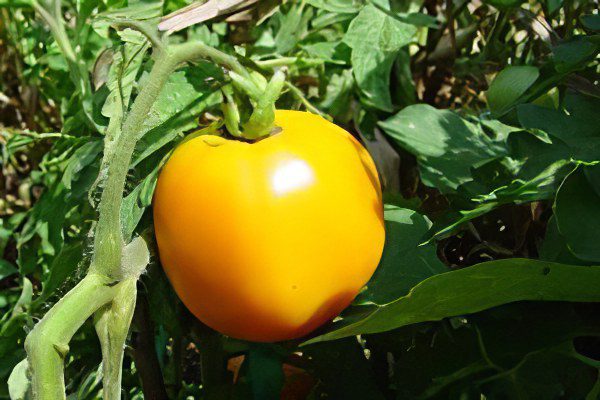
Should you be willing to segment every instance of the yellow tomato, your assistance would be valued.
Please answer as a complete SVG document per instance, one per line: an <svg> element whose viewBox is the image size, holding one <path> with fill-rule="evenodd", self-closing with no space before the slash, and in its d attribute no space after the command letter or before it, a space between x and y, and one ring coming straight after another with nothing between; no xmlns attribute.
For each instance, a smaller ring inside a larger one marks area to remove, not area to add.
<svg viewBox="0 0 600 400"><path fill-rule="evenodd" d="M229 336L254 341L277 341L301 337L333 318L349 304L376 269L384 244L384 228L380 184L374 163L365 149L346 131L318 116L304 112L279 110L275 122L281 131L254 144L212 136L200 136L179 146L161 172L154 197L154 221L161 262L171 283L184 304L205 324Z"/></svg>

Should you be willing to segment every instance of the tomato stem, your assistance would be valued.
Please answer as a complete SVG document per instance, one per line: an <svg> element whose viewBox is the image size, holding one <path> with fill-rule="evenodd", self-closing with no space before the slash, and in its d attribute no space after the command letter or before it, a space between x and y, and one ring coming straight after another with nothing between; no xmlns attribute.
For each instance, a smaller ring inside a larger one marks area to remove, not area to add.
<svg viewBox="0 0 600 400"><path fill-rule="evenodd" d="M102 355L103 383L103 400L121 400L121 392L122 365L124 353L125 344L135 308L137 293L137 277L131 277L122 281L111 302L105 305L94 314L95 328L101 344Z"/></svg>
<svg viewBox="0 0 600 400"><path fill-rule="evenodd" d="M200 58L207 58L229 69L229 75L233 82L234 86L243 91L249 97L254 109L249 119L242 124L243 129L235 128L232 123L236 118L235 114L225 115L227 122L226 126L232 135L250 140L254 140L270 135L274 127L274 117L275 103L281 93L285 80L284 69L278 69L267 84L264 83L264 78L256 72L250 73L235 57L222 52L201 42L190 42L172 46L173 60L179 63Z"/></svg>
<svg viewBox="0 0 600 400"><path fill-rule="evenodd" d="M113 298L120 285L112 285L113 281L104 275L89 273L80 282L55 304L27 336L25 343L29 365L31 371L33 392L35 400L56 400L65 399L65 387L63 371L65 358L68 352L70 339L86 320L97 310Z"/></svg>

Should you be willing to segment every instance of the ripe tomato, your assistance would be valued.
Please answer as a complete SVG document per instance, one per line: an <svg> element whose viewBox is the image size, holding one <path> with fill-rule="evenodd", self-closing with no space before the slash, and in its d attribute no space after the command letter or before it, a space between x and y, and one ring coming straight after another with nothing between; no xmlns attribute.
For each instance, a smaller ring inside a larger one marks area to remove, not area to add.
<svg viewBox="0 0 600 400"><path fill-rule="evenodd" d="M200 136L179 146L160 173L154 200L154 221L161 262L176 292L187 307L205 324L229 336L254 341L276 341L302 337L334 317L349 304L377 267L384 244L384 228L380 184L373 161L365 149L346 131L318 116L304 112L279 110L274 123L283 130L254 144L213 136Z"/></svg>

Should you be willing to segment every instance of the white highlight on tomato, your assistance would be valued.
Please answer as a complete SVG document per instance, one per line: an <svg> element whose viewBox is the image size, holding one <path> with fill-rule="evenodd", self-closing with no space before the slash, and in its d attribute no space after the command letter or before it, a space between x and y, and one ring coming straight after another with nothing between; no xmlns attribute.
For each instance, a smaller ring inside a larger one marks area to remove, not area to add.
<svg viewBox="0 0 600 400"><path fill-rule="evenodd" d="M287 193L307 186L313 182L314 178L313 172L309 165L304 162L305 161L295 159L297 160L286 161L283 165L279 166L272 176L272 186L276 194L283 195Z"/></svg>

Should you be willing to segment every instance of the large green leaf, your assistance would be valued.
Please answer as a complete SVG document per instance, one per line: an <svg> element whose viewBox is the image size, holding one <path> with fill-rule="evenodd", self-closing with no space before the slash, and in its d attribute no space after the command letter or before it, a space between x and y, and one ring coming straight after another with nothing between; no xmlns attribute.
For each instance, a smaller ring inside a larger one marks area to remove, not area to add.
<svg viewBox="0 0 600 400"><path fill-rule="evenodd" d="M600 165L581 167L568 176L561 186L557 194L554 208L558 229L567 242L568 247L574 255L581 259L594 262L600 262L600 246L598 246L598 232L600 232L600 185L596 186L587 178L587 174L597 174L600 169Z"/></svg>
<svg viewBox="0 0 600 400"><path fill-rule="evenodd" d="M206 82L222 77L222 72L209 63L199 63L195 68L182 70L171 75L167 83L152 107L142 129L146 133L137 144L132 164L136 165L155 152L182 135L186 131L198 126L196 119L201 112L208 107L221 103L221 92Z"/></svg>
<svg viewBox="0 0 600 400"><path fill-rule="evenodd" d="M401 296L406 295L412 287L427 278L436 274L448 271L437 257L435 246L431 244L419 246L420 240L430 227L431 223L427 218L412 210L391 206L386 206L385 214L386 234L386 241L380 265L363 292L362 291L354 302L360 304L371 303L384 304L394 300Z"/></svg>
<svg viewBox="0 0 600 400"><path fill-rule="evenodd" d="M411 41L416 31L416 27L403 22L372 5L366 5L352 21L344 37L344 41L352 48L351 58L354 76L367 104L376 108L386 111L392 111L392 103L389 89L391 68L397 52Z"/></svg>
<svg viewBox="0 0 600 400"><path fill-rule="evenodd" d="M280 28L274 38L277 52L280 54L285 54L292 50L296 45L308 31L308 24L313 15L313 10L300 5L293 5L286 14L280 15Z"/></svg>
<svg viewBox="0 0 600 400"><path fill-rule="evenodd" d="M311 5L317 8L325 10L330 12L341 13L354 13L358 12L365 3L365 0L307 0L306 2Z"/></svg>
<svg viewBox="0 0 600 400"><path fill-rule="evenodd" d="M454 316L476 312L504 304L523 300L593 302L600 301L600 266L586 267L515 258L486 262L464 269L435 275L423 281L412 289L407 295L383 306L370 308L366 312L331 325L326 333L309 340L305 344L337 339L360 334L383 332L407 325L427 321L435 321Z"/></svg>
<svg viewBox="0 0 600 400"><path fill-rule="evenodd" d="M541 156L548 162L552 162L558 159L566 159L571 158L584 161L596 161L600 152L600 116L597 111L600 106L600 99L571 93L566 96L564 103L564 110L555 110L531 104L522 105L517 108L519 121L524 128L542 130L550 136L550 146L544 146L539 144L531 149L527 156L538 161Z"/></svg>
<svg viewBox="0 0 600 400"><path fill-rule="evenodd" d="M500 116L507 112L536 80L539 76L539 70L533 66L509 66L499 73L492 82L487 93L487 98L490 109L494 115Z"/></svg>
<svg viewBox="0 0 600 400"><path fill-rule="evenodd" d="M585 27L591 30L598 31L600 31L600 14L588 14L590 15L585 15L581 17L581 20Z"/></svg>
<svg viewBox="0 0 600 400"><path fill-rule="evenodd" d="M386 351L394 356L392 383L398 388L398 398L445 399L462 392L471 394L465 398L479 398L482 391L490 399L546 398L555 400L565 393L565 398L583 398L592 390L598 373L594 361L576 352L573 342L580 337L597 333L600 326L593 313L584 313L586 306L576 303L521 302L503 306L468 316L435 323L419 324L380 334L366 336L366 346L373 351ZM527 393L528 397L521 397L514 393ZM577 379L572 379L578 374L583 374Z"/></svg>
<svg viewBox="0 0 600 400"><path fill-rule="evenodd" d="M454 192L461 185L472 180L471 169L506 154L506 148L499 143L494 141L475 125L461 118L450 110L438 110L428 105L420 104L407 107L395 115L379 124L391 138L418 158L422 181L429 186L435 187L445 193Z"/></svg>
<svg viewBox="0 0 600 400"><path fill-rule="evenodd" d="M561 73L567 73L584 68L587 63L595 58L600 50L600 43L597 36L595 38L591 36L576 36L565 42L558 45L553 48L554 62L556 70Z"/></svg>

